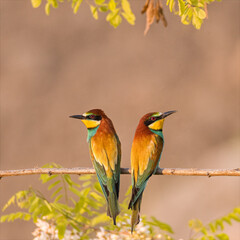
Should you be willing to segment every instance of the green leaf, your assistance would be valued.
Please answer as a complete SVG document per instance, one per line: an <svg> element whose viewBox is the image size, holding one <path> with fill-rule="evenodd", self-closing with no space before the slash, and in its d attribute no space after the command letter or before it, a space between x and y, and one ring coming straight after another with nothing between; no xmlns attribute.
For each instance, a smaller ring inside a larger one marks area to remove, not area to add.
<svg viewBox="0 0 240 240"><path fill-rule="evenodd" d="M99 11L103 12L107 12L109 10L107 5L105 6L101 6L99 9Z"/></svg>
<svg viewBox="0 0 240 240"><path fill-rule="evenodd" d="M217 239L213 236L208 235L207 238L207 240L215 240Z"/></svg>
<svg viewBox="0 0 240 240"><path fill-rule="evenodd" d="M114 11L116 8L116 2L114 0L110 0L108 4L109 10Z"/></svg>
<svg viewBox="0 0 240 240"><path fill-rule="evenodd" d="M233 212L236 213L238 213L240 216L240 207L236 207L238 208L235 208Z"/></svg>
<svg viewBox="0 0 240 240"><path fill-rule="evenodd" d="M81 232L81 230L78 226L77 228L77 225L71 222L69 223L77 232Z"/></svg>
<svg viewBox="0 0 240 240"><path fill-rule="evenodd" d="M31 1L33 8L38 8L41 4L41 0L31 0Z"/></svg>
<svg viewBox="0 0 240 240"><path fill-rule="evenodd" d="M97 7L93 7L95 6L90 5L90 9L92 13L93 19L94 17L97 21L98 18L98 14Z"/></svg>
<svg viewBox="0 0 240 240"><path fill-rule="evenodd" d="M54 203L57 203L63 196L62 195L58 195L54 200Z"/></svg>
<svg viewBox="0 0 240 240"><path fill-rule="evenodd" d="M179 15L182 16L180 15L184 14L186 8L185 3L183 0L178 0L179 10Z"/></svg>
<svg viewBox="0 0 240 240"><path fill-rule="evenodd" d="M28 221L31 219L31 214L25 213L23 219L23 220Z"/></svg>
<svg viewBox="0 0 240 240"><path fill-rule="evenodd" d="M36 207L32 213L33 222L36 223L38 218L42 215L42 207L38 207L37 209Z"/></svg>
<svg viewBox="0 0 240 240"><path fill-rule="evenodd" d="M208 224L210 228L210 229L214 234L216 231L216 229L213 223L209 223L211 224Z"/></svg>
<svg viewBox="0 0 240 240"><path fill-rule="evenodd" d="M189 0L190 4L194 6L196 6L198 4L198 0Z"/></svg>
<svg viewBox="0 0 240 240"><path fill-rule="evenodd" d="M54 175L50 176L47 174L42 174L41 173L40 178L42 181L42 183L45 183L57 177L59 175ZM49 7L50 9L50 5L49 3ZM47 2L46 6L48 4Z"/></svg>
<svg viewBox="0 0 240 240"><path fill-rule="evenodd" d="M125 197L129 196L132 192L132 186L129 186L129 187L126 193L125 192Z"/></svg>
<svg viewBox="0 0 240 240"><path fill-rule="evenodd" d="M221 228L219 229L224 230L224 226L222 221L220 220L216 220L215 223L216 229Z"/></svg>
<svg viewBox="0 0 240 240"><path fill-rule="evenodd" d="M133 14L131 15L125 13L121 13L124 18L126 19L129 24L134 25L135 23L135 16Z"/></svg>
<svg viewBox="0 0 240 240"><path fill-rule="evenodd" d="M30 208L29 209L30 214L32 212L37 208L38 208L39 201L40 199L36 197L35 198L31 204Z"/></svg>
<svg viewBox="0 0 240 240"><path fill-rule="evenodd" d="M121 18L118 14L119 14L119 9L114 10L116 11L111 12L107 15L106 20L110 22L110 24L116 28L121 22L122 19Z"/></svg>
<svg viewBox="0 0 240 240"><path fill-rule="evenodd" d="M50 212L52 212L52 208L50 204L49 204L47 200L44 200L45 205L46 205Z"/></svg>
<svg viewBox="0 0 240 240"><path fill-rule="evenodd" d="M84 197L80 197L79 201L75 204L75 212L80 212L80 211L83 207L85 202L85 198Z"/></svg>
<svg viewBox="0 0 240 240"><path fill-rule="evenodd" d="M85 196L85 199L91 190L91 188L85 188L87 189L83 189L81 192L81 195L82 193L84 198Z"/></svg>
<svg viewBox="0 0 240 240"><path fill-rule="evenodd" d="M1 218L1 222L5 221L7 220L8 222L13 221L11 222L15 221L15 220L20 218L21 219L24 217L25 213L21 212L15 212L17 213L12 213L8 215L2 216Z"/></svg>
<svg viewBox="0 0 240 240"><path fill-rule="evenodd" d="M120 15L116 15L115 17L110 20L110 24L114 27L116 28L117 27L121 24L122 20L122 19Z"/></svg>
<svg viewBox="0 0 240 240"><path fill-rule="evenodd" d="M1 215L0 222L4 222L7 221L7 220L9 216L10 215L3 215L2 217Z"/></svg>
<svg viewBox="0 0 240 240"><path fill-rule="evenodd" d="M151 218L156 225L158 227L162 230L166 231L170 233L174 233L172 229L168 224L161 222L154 217L151 217Z"/></svg>
<svg viewBox="0 0 240 240"><path fill-rule="evenodd" d="M101 5L106 2L104 1L106 0L94 0L96 5Z"/></svg>
<svg viewBox="0 0 240 240"><path fill-rule="evenodd" d="M226 217L221 218L221 220L229 224L230 225L232 225L231 220L230 218L225 216Z"/></svg>
<svg viewBox="0 0 240 240"><path fill-rule="evenodd" d="M91 221L92 226L95 226L101 223L103 223L109 221L109 217L105 214L107 213L105 213L98 215L98 216L93 218Z"/></svg>
<svg viewBox="0 0 240 240"><path fill-rule="evenodd" d="M79 180L82 181L91 180L92 179L92 175L90 174L85 174L87 175L83 175L79 177Z"/></svg>
<svg viewBox="0 0 240 240"><path fill-rule="evenodd" d="M129 2L127 0L123 0L121 1L122 9L123 9L125 13L131 13L132 14L131 8Z"/></svg>
<svg viewBox="0 0 240 240"><path fill-rule="evenodd" d="M64 224L57 224L56 228L58 231L58 235L59 239L65 238L64 237L64 236L66 229L66 225Z"/></svg>
<svg viewBox="0 0 240 240"><path fill-rule="evenodd" d="M59 7L58 6L58 4L57 0L47 0L50 1L51 5L55 8Z"/></svg>
<svg viewBox="0 0 240 240"><path fill-rule="evenodd" d="M75 5L73 11L75 15L78 11L81 4L83 0L78 0Z"/></svg>
<svg viewBox="0 0 240 240"><path fill-rule="evenodd" d="M191 20L190 13L191 15L190 11L194 11L190 8L188 8L183 14L181 18L181 22L186 25L188 25L190 22L190 18Z"/></svg>
<svg viewBox="0 0 240 240"><path fill-rule="evenodd" d="M92 182L91 181L87 181L83 183L82 186L83 188L88 186L92 184Z"/></svg>
<svg viewBox="0 0 240 240"><path fill-rule="evenodd" d="M48 186L48 190L50 190L62 181L60 180L57 181Z"/></svg>
<svg viewBox="0 0 240 240"><path fill-rule="evenodd" d="M82 192L77 189L73 187L69 187L69 190L75 194L80 197L82 196Z"/></svg>
<svg viewBox="0 0 240 240"><path fill-rule="evenodd" d="M203 20L199 18L195 15L197 14L193 14L192 21L193 26L197 29L200 29L201 27L202 21Z"/></svg>
<svg viewBox="0 0 240 240"><path fill-rule="evenodd" d="M200 231L203 226L202 222L201 221L197 219L192 219L194 220L190 220L189 223L189 227L193 229L197 232L198 231Z"/></svg>
<svg viewBox="0 0 240 240"><path fill-rule="evenodd" d="M196 7L193 8L195 13L197 17L201 19L205 19L206 18L206 14L204 10L200 8Z"/></svg>
<svg viewBox="0 0 240 240"><path fill-rule="evenodd" d="M175 2L174 0L168 0L167 3L167 4L169 7L170 12L172 12L174 8Z"/></svg>
<svg viewBox="0 0 240 240"><path fill-rule="evenodd" d="M75 5L78 0L72 0L72 4L71 5L73 9Z"/></svg>
<svg viewBox="0 0 240 240"><path fill-rule="evenodd" d="M63 187L59 187L51 196L51 198L53 198L61 191Z"/></svg>
<svg viewBox="0 0 240 240"><path fill-rule="evenodd" d="M4 206L2 209L2 211L5 211L10 205L15 203L15 195L13 195Z"/></svg>
<svg viewBox="0 0 240 240"><path fill-rule="evenodd" d="M89 221L89 219L81 215L77 215L76 218L77 221L83 223L90 224Z"/></svg>
<svg viewBox="0 0 240 240"><path fill-rule="evenodd" d="M229 236L228 235L224 233L221 233L216 235L217 236L219 240L229 240Z"/></svg>
<svg viewBox="0 0 240 240"><path fill-rule="evenodd" d="M73 182L71 178L68 174L64 174L66 175L63 175L63 178L69 186L74 186L72 185L79 187L80 187L80 185L74 182L74 180Z"/></svg>
<svg viewBox="0 0 240 240"><path fill-rule="evenodd" d="M97 210L98 210L101 205L99 207L99 203L98 203L94 200L92 200L88 198L86 201L87 201L88 205Z"/></svg>
<svg viewBox="0 0 240 240"><path fill-rule="evenodd" d="M208 235L207 229L204 227L201 229L201 231L204 235Z"/></svg>
<svg viewBox="0 0 240 240"><path fill-rule="evenodd" d="M103 197L94 192L91 192L90 195L92 197L98 201L102 201L105 199Z"/></svg>
<svg viewBox="0 0 240 240"><path fill-rule="evenodd" d="M99 182L97 182L94 184L94 188L97 192L102 193L102 190L100 185Z"/></svg>
<svg viewBox="0 0 240 240"><path fill-rule="evenodd" d="M230 218L236 221L240 222L240 216L235 215L237 214L231 213L227 216Z"/></svg>
<svg viewBox="0 0 240 240"><path fill-rule="evenodd" d="M124 12L121 13L122 15L128 22L129 23L132 25L136 24L135 23L135 16L132 12L129 2L126 0L122 0L121 2L122 8Z"/></svg>

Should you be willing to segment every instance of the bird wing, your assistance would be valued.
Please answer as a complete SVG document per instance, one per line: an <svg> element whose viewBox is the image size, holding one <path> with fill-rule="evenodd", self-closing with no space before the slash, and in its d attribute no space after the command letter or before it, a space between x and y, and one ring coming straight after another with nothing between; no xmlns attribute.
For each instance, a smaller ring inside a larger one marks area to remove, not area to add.
<svg viewBox="0 0 240 240"><path fill-rule="evenodd" d="M120 168L121 151L121 147L119 139L116 135L108 135L103 138L99 139L92 138L90 142L90 152L94 167L95 167L98 179L103 190L105 197L109 196L109 191L115 191L118 197L119 191ZM113 179L113 185L115 185L115 190L113 186L111 186L109 179Z"/></svg>
<svg viewBox="0 0 240 240"><path fill-rule="evenodd" d="M145 140L141 139L138 142L137 140L133 146L133 147L131 155L132 169L133 183L133 194L131 202L131 204L134 204L141 194L145 188L148 180L151 176L156 170L159 162L163 146L163 141L161 137L154 135L153 135L149 138L145 138Z"/></svg>

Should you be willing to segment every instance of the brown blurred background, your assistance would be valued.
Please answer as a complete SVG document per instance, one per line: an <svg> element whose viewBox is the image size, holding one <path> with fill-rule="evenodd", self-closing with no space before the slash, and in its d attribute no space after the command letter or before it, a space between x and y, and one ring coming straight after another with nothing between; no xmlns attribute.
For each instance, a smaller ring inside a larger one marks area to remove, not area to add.
<svg viewBox="0 0 240 240"><path fill-rule="evenodd" d="M122 143L122 167L130 167L130 151L135 129L141 116L149 111L159 111L178 110L178 112L167 119L164 127L165 145L160 167L192 168L235 168L240 166L239 133L239 77L240 55L239 20L240 0L229 0L209 5L209 19L205 21L200 31L180 23L180 18L171 14L165 6L165 13L169 24L166 29L160 24L153 24L148 35L144 37L145 17L139 13L145 1L131 1L137 20L134 27L124 22L115 30L106 22L103 13L98 21L94 20L87 5L83 3L77 15L73 15L70 3L62 4L47 17L44 12L44 7L35 10L31 6L30 1L13 1L1 0L1 102L1 117L0 121L1 141L0 170L39 167L47 163L55 162L67 167L91 167L86 139L87 131L80 121L69 119L69 115L82 113L92 108L102 108L113 121ZM177 237L187 239L189 235L188 220L197 217L206 223L231 211L240 201L240 180L236 177L193 177L153 176L145 191L142 206L142 213L155 216L173 227ZM17 191L25 189L31 185L37 188L43 189L38 180L39 176L5 177L0 182L0 208ZM0 240L31 239L34 226L31 222L15 221L17 222L0 224ZM240 225L235 225L226 229L232 240L240 240ZM121 200L130 182L130 175L121 177Z"/></svg>

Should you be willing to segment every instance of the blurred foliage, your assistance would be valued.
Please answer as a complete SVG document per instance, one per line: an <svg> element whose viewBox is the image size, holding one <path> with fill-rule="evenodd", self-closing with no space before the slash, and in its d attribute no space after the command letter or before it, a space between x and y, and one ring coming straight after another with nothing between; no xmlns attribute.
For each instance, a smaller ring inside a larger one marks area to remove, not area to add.
<svg viewBox="0 0 240 240"><path fill-rule="evenodd" d="M98 19L98 15L101 11L106 13L106 19L112 26L116 28L122 21L122 17L126 19L126 20L129 24L134 25L135 23L135 15L133 14L128 0L122 0L118 1L112 0L107 1L103 0L97 0L91 1L85 0L85 1L89 6L89 8L92 14L93 18ZM63 3L65 1L63 0L46 0L45 7L45 11L48 16L50 13L50 9L51 7L56 8L58 7L59 3ZM77 14L78 11L81 4L82 4L83 0L67 0L72 3L71 4L74 13ZM43 0L31 0L33 8L37 8L41 5L42 1Z"/></svg>
<svg viewBox="0 0 240 240"><path fill-rule="evenodd" d="M128 0L93 0L84 0L88 4L93 17L97 20L100 12L106 12L106 19L112 26L116 28L122 21L123 17L129 24L134 25L135 23L135 16L132 11L130 4ZM180 16L182 24L192 24L196 29L200 29L204 19L206 19L208 15L207 8L208 4L217 1L222 1L220 0L164 0L170 11ZM157 22L162 19L165 26L167 25L163 11L161 0L147 0L143 8L142 13L147 12L146 17L146 28L148 29L153 22L155 17ZM41 4L44 1L45 5L45 11L48 16L50 13L50 8L57 8L59 4L64 2L64 0L36 0L31 0L32 6L37 9ZM83 1L83 0L67 0L71 3L73 11L76 15Z"/></svg>
<svg viewBox="0 0 240 240"><path fill-rule="evenodd" d="M194 219L189 221L189 226L192 230L192 232L194 232L190 238L190 240L212 240L216 239L221 240L229 240L229 238L227 234L222 232L227 224L231 226L234 221L240 222L240 207L238 207L228 214L205 225L200 220L196 219Z"/></svg>
<svg viewBox="0 0 240 240"><path fill-rule="evenodd" d="M131 186L128 190L123 201L120 205L121 209L121 213L117 218L117 226L114 226L111 219L106 214L106 203L100 185L96 179L96 175L84 175L79 177L79 183L74 182L68 174L62 175L52 175L42 174L40 177L41 182L48 185L48 190L51 194L50 199L46 197L39 191L30 187L28 190L20 191L13 195L5 205L1 211L5 211L10 205L16 205L22 210L17 212L1 216L1 222L10 222L19 219L27 221L32 220L38 227L34 232L35 239L125 239L164 239L173 240L173 230L169 225L160 221L154 217L149 218L144 215L141 216L141 222L137 226L135 232L131 236L130 225L131 212L128 208L128 204L131 196ZM235 208L232 212L225 216L211 222L205 225L198 219L189 221L189 226L191 230L191 235L190 240L196 239L199 240L212 240L216 239L221 240L226 240L230 238L223 231L226 224L232 225L233 221L240 222L240 208ZM61 166L53 163L43 166L49 168L60 168Z"/></svg>

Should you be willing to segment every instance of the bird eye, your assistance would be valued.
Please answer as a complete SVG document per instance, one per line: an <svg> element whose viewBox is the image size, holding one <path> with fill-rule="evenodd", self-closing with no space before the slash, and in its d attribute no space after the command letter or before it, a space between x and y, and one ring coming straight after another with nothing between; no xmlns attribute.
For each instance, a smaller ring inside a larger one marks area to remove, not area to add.
<svg viewBox="0 0 240 240"><path fill-rule="evenodd" d="M90 120L91 119L94 119L94 115L89 115Z"/></svg>
<svg viewBox="0 0 240 240"><path fill-rule="evenodd" d="M156 117L151 117L151 120L154 121L156 120Z"/></svg>

